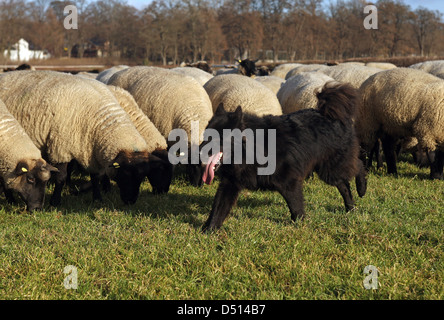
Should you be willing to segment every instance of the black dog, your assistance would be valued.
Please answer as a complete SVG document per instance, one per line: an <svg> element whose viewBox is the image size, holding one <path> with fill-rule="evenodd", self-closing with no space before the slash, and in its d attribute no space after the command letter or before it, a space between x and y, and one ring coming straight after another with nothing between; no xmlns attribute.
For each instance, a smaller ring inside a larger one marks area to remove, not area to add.
<svg viewBox="0 0 444 320"><path fill-rule="evenodd" d="M272 175L257 175L257 169L261 166L256 161L252 164L224 164L225 157L233 155L224 153L222 140L219 145L223 153L213 155L206 166L203 179L209 185L214 177L214 170L219 169L221 181L214 200L211 213L203 228L205 230L220 228L235 203L241 190L245 188L252 190L264 189L277 191L285 198L293 220L304 217L303 180L314 171L326 183L337 187L344 200L346 211L353 209L354 204L349 181L355 177L357 190L360 197L364 196L367 187L366 172L362 162L359 158L359 146L353 126L353 119L358 100L358 92L349 85L330 81L317 96L319 101L317 109L306 109L288 115L259 117L243 112L240 106L235 112L228 112L220 105L206 128L215 129L222 138L223 129L253 129L265 129L265 141L267 141L267 129L274 129L276 136L276 169ZM245 140L242 141L243 159L246 153ZM266 144L263 152L269 152ZM203 142L201 148L209 142Z"/></svg>

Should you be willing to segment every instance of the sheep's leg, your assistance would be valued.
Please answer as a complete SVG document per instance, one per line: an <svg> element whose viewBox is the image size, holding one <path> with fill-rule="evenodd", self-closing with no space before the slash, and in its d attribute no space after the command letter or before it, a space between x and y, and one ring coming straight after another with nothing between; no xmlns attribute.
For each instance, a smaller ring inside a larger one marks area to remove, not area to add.
<svg viewBox="0 0 444 320"><path fill-rule="evenodd" d="M50 205L55 206L56 206L60 205L61 201L61 194L66 181L67 175L67 173L68 163L63 163L54 165L58 170L59 171L54 174L55 176L55 185L54 190L52 196L50 200Z"/></svg>
<svg viewBox="0 0 444 320"><path fill-rule="evenodd" d="M298 219L302 220L305 216L304 206L303 189L303 184L301 180L297 180L293 186L289 188L278 188L279 193L283 196L289 208L291 214L291 218L294 222Z"/></svg>
<svg viewBox="0 0 444 320"><path fill-rule="evenodd" d="M351 192L350 185L348 181L342 180L344 181L339 182L336 186L340 193L343 198L345 205L346 211L349 211L353 209L354 208L354 204L353 197Z"/></svg>
<svg viewBox="0 0 444 320"><path fill-rule="evenodd" d="M388 174L397 174L397 168L396 164L397 160L396 151L396 142L394 138L388 135L384 135L383 139L382 137L382 142L383 150L386 160L387 166L387 170Z"/></svg>
<svg viewBox="0 0 444 320"><path fill-rule="evenodd" d="M377 165L377 169L379 169L383 167L383 162L381 146L381 141L378 139L377 139L374 145L369 154L366 165L367 169L369 169L372 167L373 157L376 157Z"/></svg>
<svg viewBox="0 0 444 320"><path fill-rule="evenodd" d="M111 184L110 179L106 174L102 177L101 181L102 185L102 190L106 193L110 191L111 189Z"/></svg>
<svg viewBox="0 0 444 320"><path fill-rule="evenodd" d="M202 231L207 231L220 228L236 202L239 194L241 190L241 188L232 184L225 180L223 180L220 184L218 189L213 203L212 210L208 219L202 228Z"/></svg>
<svg viewBox="0 0 444 320"><path fill-rule="evenodd" d="M365 168L364 165L361 160L358 159L357 162L358 160L359 171L355 179L357 191L359 196L362 197L365 195L367 188L367 179L366 177L367 173Z"/></svg>
<svg viewBox="0 0 444 320"><path fill-rule="evenodd" d="M102 198L100 190L100 182L102 178L102 176L98 174L94 173L90 173L92 188L93 197L93 201L97 201L101 202L102 200Z"/></svg>
<svg viewBox="0 0 444 320"><path fill-rule="evenodd" d="M435 155L433 158L427 151L427 156L429 160L430 164L430 179L443 179L444 156L444 152L439 150L435 150Z"/></svg>

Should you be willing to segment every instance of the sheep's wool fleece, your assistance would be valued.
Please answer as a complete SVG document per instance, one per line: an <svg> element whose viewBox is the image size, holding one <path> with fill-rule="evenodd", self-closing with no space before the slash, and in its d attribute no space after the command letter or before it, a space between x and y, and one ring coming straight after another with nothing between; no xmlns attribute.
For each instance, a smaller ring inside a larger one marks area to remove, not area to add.
<svg viewBox="0 0 444 320"><path fill-rule="evenodd" d="M277 93L285 81L283 78L275 76L260 76L253 78L257 81L258 81L268 88L275 94L277 94Z"/></svg>
<svg viewBox="0 0 444 320"><path fill-rule="evenodd" d="M384 70L388 70L392 69L397 68L397 66L391 63L377 62L370 62L366 63L366 66L370 68L376 68Z"/></svg>
<svg viewBox="0 0 444 320"><path fill-rule="evenodd" d="M213 114L210 100L204 88L194 79L188 76L182 75L163 68L138 66L129 68L116 73L107 84L118 86L124 88L132 95L142 111L146 114L163 136L167 139L170 132L174 129L183 129L188 135L189 142L197 142L198 139L200 144L203 140L203 133L207 125ZM192 121L198 121L199 133L199 137L191 137L191 131Z"/></svg>
<svg viewBox="0 0 444 320"><path fill-rule="evenodd" d="M7 184L8 177L15 169L19 161L27 159L36 160L41 159L41 153L31 140L19 123L7 109L4 103L0 99L0 177L4 178Z"/></svg>
<svg viewBox="0 0 444 320"><path fill-rule="evenodd" d="M349 64L342 64L334 66L319 71L329 76L337 81L344 83L348 83L352 86L357 89L361 86L363 82L376 73L384 71L381 69L368 67L364 66Z"/></svg>
<svg viewBox="0 0 444 320"><path fill-rule="evenodd" d="M328 69L332 67L330 67L326 65L318 64L311 64L307 65L302 65L295 68L289 71L286 75L285 79L288 79L293 76L300 73L305 72L323 72Z"/></svg>
<svg viewBox="0 0 444 320"><path fill-rule="evenodd" d="M270 76L273 76L285 79L288 72L297 67L302 66L302 64L296 63L288 63L284 64L276 66L270 74Z"/></svg>
<svg viewBox="0 0 444 320"><path fill-rule="evenodd" d="M185 76L189 76L193 78L203 86L208 81L212 78L213 78L213 75L201 69L193 67L179 67L171 69L172 72L174 72L185 75Z"/></svg>
<svg viewBox="0 0 444 320"><path fill-rule="evenodd" d="M116 73L129 67L130 66L122 65L118 65L105 70L101 72L97 75L96 80L97 80L105 84L107 84L110 78Z"/></svg>
<svg viewBox="0 0 444 320"><path fill-rule="evenodd" d="M152 152L157 149L166 149L167 145L165 137L160 133L154 125L139 107L134 99L130 93L124 89L116 86L108 85L109 89L111 90L118 101L121 107L127 112L134 124L137 129L146 142L148 147L148 152Z"/></svg>
<svg viewBox="0 0 444 320"><path fill-rule="evenodd" d="M376 131L382 126L383 131L395 137L416 137L421 148L428 150L434 150L438 147L444 150L444 81L441 79L422 71L408 68L397 68L376 74L368 79L361 87L362 101L362 106L359 110L356 126L358 135L362 142L371 144L375 137Z"/></svg>
<svg viewBox="0 0 444 320"><path fill-rule="evenodd" d="M282 109L276 96L272 91L259 82L249 77L238 75L223 75L215 77L209 81L207 83L204 87L210 97L214 112L222 102L226 111L235 111L238 106L241 106L243 111L258 115L258 116L269 115L282 115Z"/></svg>
<svg viewBox="0 0 444 320"><path fill-rule="evenodd" d="M0 76L0 95L10 111L23 127L38 148L46 153L51 163L66 163L73 159L77 160L81 165L92 172L103 172L112 162L121 150L131 152L138 151L143 152L147 150L146 142L138 132L128 115L108 88L100 82L71 75L52 71L21 71L6 73Z"/></svg>
<svg viewBox="0 0 444 320"><path fill-rule="evenodd" d="M291 113L302 109L313 108L317 108L318 101L316 93L320 92L325 83L330 81L334 81L334 79L321 73L315 72L303 72L305 73L300 73L286 80L286 81L278 92L277 96L282 107L283 114Z"/></svg>
<svg viewBox="0 0 444 320"><path fill-rule="evenodd" d="M437 60L433 61L428 61L412 65L410 68L417 69L427 72L438 77L442 79L444 79L444 60Z"/></svg>

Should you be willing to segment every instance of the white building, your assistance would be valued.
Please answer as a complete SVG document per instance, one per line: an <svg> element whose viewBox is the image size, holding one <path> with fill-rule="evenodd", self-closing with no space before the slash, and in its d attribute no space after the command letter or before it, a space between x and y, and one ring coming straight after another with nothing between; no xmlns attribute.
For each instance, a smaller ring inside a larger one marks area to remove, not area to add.
<svg viewBox="0 0 444 320"><path fill-rule="evenodd" d="M10 50L4 50L4 57L12 61L28 61L32 59L46 59L50 57L50 53L40 50L29 50L29 44L25 39L21 39L15 44L14 44Z"/></svg>

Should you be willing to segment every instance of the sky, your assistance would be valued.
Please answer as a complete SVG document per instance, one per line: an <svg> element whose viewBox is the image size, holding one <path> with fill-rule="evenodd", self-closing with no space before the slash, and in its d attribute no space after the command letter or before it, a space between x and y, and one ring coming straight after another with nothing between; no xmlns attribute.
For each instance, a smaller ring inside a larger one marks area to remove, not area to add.
<svg viewBox="0 0 444 320"><path fill-rule="evenodd" d="M410 5L413 10L417 8L418 6L422 6L428 9L433 10L438 10L442 13L444 13L444 0L404 0L404 3ZM137 9L141 9L145 7L150 3L153 1L147 0L127 0L127 3L137 8ZM326 3L329 3L331 1L336 1L334 0L325 0Z"/></svg>

